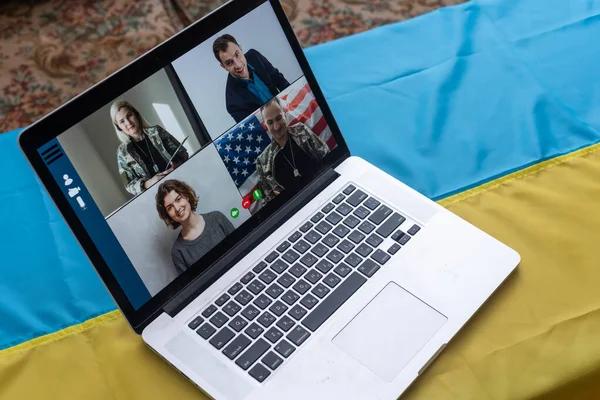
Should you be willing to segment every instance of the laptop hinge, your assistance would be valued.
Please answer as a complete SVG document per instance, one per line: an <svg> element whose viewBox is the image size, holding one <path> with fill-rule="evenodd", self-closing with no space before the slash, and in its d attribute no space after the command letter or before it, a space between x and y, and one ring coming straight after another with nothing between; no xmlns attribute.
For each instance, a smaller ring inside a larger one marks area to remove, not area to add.
<svg viewBox="0 0 600 400"><path fill-rule="evenodd" d="M251 250L279 227L340 176L334 169L330 167L315 179L300 192L286 203L287 204L273 214L229 252L220 259L205 273L198 277L184 288L163 307L163 311L172 317L176 315L190 303L211 284L228 271L230 267L241 260Z"/></svg>

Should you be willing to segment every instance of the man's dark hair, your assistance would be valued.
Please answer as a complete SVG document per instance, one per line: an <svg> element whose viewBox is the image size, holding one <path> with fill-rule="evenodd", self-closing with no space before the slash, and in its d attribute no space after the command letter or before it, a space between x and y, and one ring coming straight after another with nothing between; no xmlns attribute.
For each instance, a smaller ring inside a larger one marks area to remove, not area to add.
<svg viewBox="0 0 600 400"><path fill-rule="evenodd" d="M282 104L277 96L275 96L260 107L261 114L265 108L275 103L283 110Z"/></svg>
<svg viewBox="0 0 600 400"><path fill-rule="evenodd" d="M164 198L172 191L173 191L187 198L193 211L196 211L198 203L198 197L193 189L187 183L173 179L161 183L155 196L156 204L156 208L160 217L165 223L165 224L175 230L180 224L172 220L164 206Z"/></svg>
<svg viewBox="0 0 600 400"><path fill-rule="evenodd" d="M219 54L222 51L226 51L229 43L233 43L239 47L239 44L233 36L229 34L224 34L216 39L213 44L213 51L214 55L218 62L222 64Z"/></svg>

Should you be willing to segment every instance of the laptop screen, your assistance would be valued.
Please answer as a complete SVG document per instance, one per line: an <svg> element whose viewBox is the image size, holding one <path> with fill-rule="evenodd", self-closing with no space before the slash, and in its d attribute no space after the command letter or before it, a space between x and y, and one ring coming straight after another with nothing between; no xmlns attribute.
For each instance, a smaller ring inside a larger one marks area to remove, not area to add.
<svg viewBox="0 0 600 400"><path fill-rule="evenodd" d="M260 5L139 83L123 89L118 95L40 148L39 153L133 308L137 310L182 274L191 269L202 272L225 250L222 245L230 235L250 221L282 193L296 192L309 182L336 146L336 142L270 3Z"/></svg>

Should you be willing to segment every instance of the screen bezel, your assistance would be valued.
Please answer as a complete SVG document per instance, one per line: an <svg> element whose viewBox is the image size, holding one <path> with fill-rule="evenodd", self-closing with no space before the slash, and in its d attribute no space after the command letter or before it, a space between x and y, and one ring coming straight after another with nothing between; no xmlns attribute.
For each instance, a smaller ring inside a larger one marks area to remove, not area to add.
<svg viewBox="0 0 600 400"><path fill-rule="evenodd" d="M210 37L264 3L270 3L319 106L338 145L328 156L315 177L324 171L340 164L350 153L292 28L278 0L232 0L138 58L24 130L19 137L19 145L75 236L131 326L138 334L160 312L166 303L229 252L235 250L239 251L235 244L245 237L277 211L284 209L286 204L296 193L283 193L279 195L218 245L199 261L210 266L202 270L193 266L178 277L137 310L133 308L129 300L71 206L40 155L38 149L122 94L160 70ZM227 272L231 266L217 273L215 279Z"/></svg>

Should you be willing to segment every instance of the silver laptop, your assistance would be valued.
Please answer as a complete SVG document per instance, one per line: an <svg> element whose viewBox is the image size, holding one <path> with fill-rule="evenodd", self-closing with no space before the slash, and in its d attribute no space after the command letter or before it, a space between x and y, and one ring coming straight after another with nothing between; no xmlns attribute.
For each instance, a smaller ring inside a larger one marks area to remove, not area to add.
<svg viewBox="0 0 600 400"><path fill-rule="evenodd" d="M148 346L211 397L224 400L261 399L395 399L418 377L517 266L519 254L362 159L351 155L279 2L273 0L232 0L25 130L19 144L134 331L141 335Z"/></svg>

